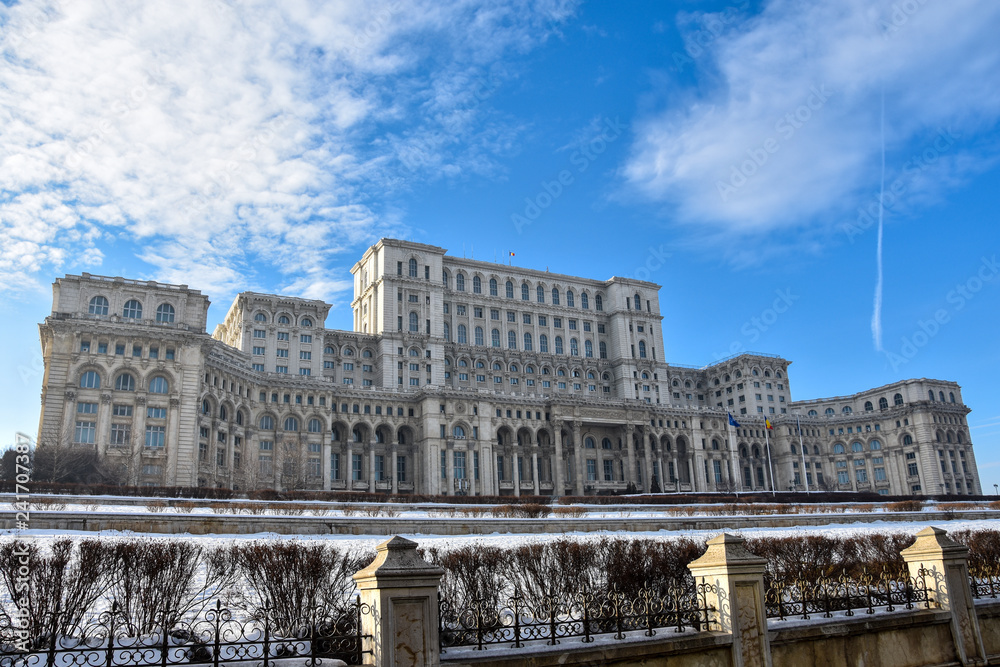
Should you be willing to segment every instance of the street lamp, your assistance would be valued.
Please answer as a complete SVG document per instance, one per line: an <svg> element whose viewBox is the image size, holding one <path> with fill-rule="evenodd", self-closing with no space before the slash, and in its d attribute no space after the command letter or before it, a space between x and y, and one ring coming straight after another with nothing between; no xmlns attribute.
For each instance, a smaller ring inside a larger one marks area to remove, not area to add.
<svg viewBox="0 0 1000 667"><path fill-rule="evenodd" d="M1000 495L1000 491L998 491L998 487L1000 487L1000 485L996 484L994 484L995 491L995 495Z"/></svg>

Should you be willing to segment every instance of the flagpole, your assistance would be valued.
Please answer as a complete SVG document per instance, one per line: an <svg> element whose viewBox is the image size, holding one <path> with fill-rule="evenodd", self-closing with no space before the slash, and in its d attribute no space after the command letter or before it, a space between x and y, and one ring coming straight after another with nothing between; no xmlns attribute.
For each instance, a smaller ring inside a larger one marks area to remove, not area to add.
<svg viewBox="0 0 1000 667"><path fill-rule="evenodd" d="M766 451L772 488L772 496L774 497L776 494L772 460L770 454L769 440L767 424L767 418L765 418L765 429Z"/></svg>
<svg viewBox="0 0 1000 667"><path fill-rule="evenodd" d="M798 414L796 416L796 420L799 442L802 461L802 472L805 488L807 493L811 493L809 488L808 475L805 468L806 464L805 453L805 449L803 443L800 423Z"/></svg>

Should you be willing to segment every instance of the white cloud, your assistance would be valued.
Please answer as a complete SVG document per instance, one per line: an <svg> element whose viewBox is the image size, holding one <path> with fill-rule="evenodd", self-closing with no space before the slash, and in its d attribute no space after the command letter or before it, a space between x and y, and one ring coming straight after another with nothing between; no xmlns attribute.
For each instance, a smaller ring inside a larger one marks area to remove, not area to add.
<svg viewBox="0 0 1000 667"><path fill-rule="evenodd" d="M956 0L944 3L921 0L771 0L757 17L736 21L731 13L711 24L718 37L704 46L693 64L702 71L700 82L712 82L696 92L672 92L670 107L640 120L629 160L622 171L632 189L646 199L663 204L678 220L699 225L707 238L722 232L752 232L776 227L840 222L878 187L879 149L879 97L884 87L890 172L937 132L950 127L965 139L994 124L1000 114L1000 42L995 38L1000 24L1000 4L986 0ZM981 155L962 153L957 144L947 159L922 174L950 184L985 164ZM910 185L911 197L921 189Z"/></svg>
<svg viewBox="0 0 1000 667"><path fill-rule="evenodd" d="M475 93L478 79L496 89L510 76L496 61L528 50L546 39L574 10L570 0L535 3L519 0L482 5L464 0L441 2L328 3L317 0L291 0L279 3L256 0L133 0L113 3L29 2L0 7L0 205L0 289L27 289L69 265L88 271L108 260L106 242L116 239L135 244L156 279L190 284L220 296L256 283L253 273L277 269L288 288L326 297L349 285L316 277L345 248L399 228L396 216L382 213L387 186L468 172L490 173L517 128L490 110L487 94ZM416 149L421 159L402 160Z"/></svg>

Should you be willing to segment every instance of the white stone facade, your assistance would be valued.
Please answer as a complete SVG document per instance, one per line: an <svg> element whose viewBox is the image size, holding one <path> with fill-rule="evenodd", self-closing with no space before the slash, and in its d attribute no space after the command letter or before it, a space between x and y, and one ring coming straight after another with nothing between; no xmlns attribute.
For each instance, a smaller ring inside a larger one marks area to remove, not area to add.
<svg viewBox="0 0 1000 667"><path fill-rule="evenodd" d="M699 369L665 363L657 284L617 277L600 281L446 256L444 248L384 238L370 248L354 268L354 332L323 328L330 306L321 301L249 292L240 293L211 337L205 332L208 298L188 287L93 276L65 276L54 283L53 314L40 326L45 369L39 441L93 447L124 462L132 483L384 491L393 493L509 495L582 495L625 490L631 481L639 491L819 490L862 490L894 495L981 494L960 388L953 381L906 380L848 397L792 402L786 359L749 352ZM727 427L727 411L741 424L738 429ZM774 423L765 441L764 418Z"/></svg>

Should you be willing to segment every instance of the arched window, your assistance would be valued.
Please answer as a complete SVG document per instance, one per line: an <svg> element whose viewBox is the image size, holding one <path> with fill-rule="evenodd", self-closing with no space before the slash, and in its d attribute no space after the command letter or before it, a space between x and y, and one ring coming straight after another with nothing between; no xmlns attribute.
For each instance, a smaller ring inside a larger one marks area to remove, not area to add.
<svg viewBox="0 0 1000 667"><path fill-rule="evenodd" d="M516 363L512 363L509 367L510 372L514 372L514 373L518 372L518 367Z"/></svg>
<svg viewBox="0 0 1000 667"><path fill-rule="evenodd" d="M929 390L928 392L929 400L933 402L935 399L933 390Z"/></svg>
<svg viewBox="0 0 1000 667"><path fill-rule="evenodd" d="M575 307L575 301L574 294L572 290L567 290L566 295L566 302L568 307Z"/></svg>
<svg viewBox="0 0 1000 667"><path fill-rule="evenodd" d="M324 349L324 354L335 354L334 348L331 346L326 346Z"/></svg>
<svg viewBox="0 0 1000 667"><path fill-rule="evenodd" d="M956 403L956 401L955 396L953 392L949 392L949 398L951 403Z"/></svg>
<svg viewBox="0 0 1000 667"><path fill-rule="evenodd" d="M596 448L596 444L594 439L593 438L589 436L585 438L585 448L590 449L594 449Z"/></svg>
<svg viewBox="0 0 1000 667"><path fill-rule="evenodd" d="M450 337L450 326L447 322L443 322L443 336L445 340L450 342L451 338Z"/></svg>
<svg viewBox="0 0 1000 667"><path fill-rule="evenodd" d="M599 344L599 356L602 360L607 358L607 347L605 342L601 341Z"/></svg>
<svg viewBox="0 0 1000 667"><path fill-rule="evenodd" d="M530 365L526 365L524 369L524 372L528 374L534 374L534 367Z"/></svg>
<svg viewBox="0 0 1000 667"><path fill-rule="evenodd" d="M457 273L455 283L457 291L465 291L465 276L461 273ZM478 276L474 281L479 281Z"/></svg>
<svg viewBox="0 0 1000 667"><path fill-rule="evenodd" d="M555 336L555 354L563 354L563 340L561 336Z"/></svg>
<svg viewBox="0 0 1000 667"><path fill-rule="evenodd" d="M834 453L837 454L844 454L845 452L845 448L843 444L838 443L834 445Z"/></svg>
<svg viewBox="0 0 1000 667"><path fill-rule="evenodd" d="M157 306L156 317L156 322L161 323L173 323L175 319L175 311L173 306L168 303L164 303Z"/></svg>
<svg viewBox="0 0 1000 667"><path fill-rule="evenodd" d="M260 418L259 423L259 428L263 430L273 430L275 426L275 421L273 417L269 415L265 415Z"/></svg>
<svg viewBox="0 0 1000 667"><path fill-rule="evenodd" d="M878 402L879 404L879 408L880 410L884 410L888 409L888 402L886 398L884 397L880 397Z"/></svg>
<svg viewBox="0 0 1000 667"><path fill-rule="evenodd" d="M875 451L875 450L879 450L882 448L881 443L879 440L873 440L870 442L869 449Z"/></svg>
<svg viewBox="0 0 1000 667"><path fill-rule="evenodd" d="M482 294L482 282L480 276L473 276L473 292L477 294Z"/></svg>
<svg viewBox="0 0 1000 667"><path fill-rule="evenodd" d="M816 410L809 410L807 414L807 415L812 417L817 416L818 416L818 414Z"/></svg>
<svg viewBox="0 0 1000 667"><path fill-rule="evenodd" d="M532 342L532 337L531 333L525 332L523 338L524 350L528 351L532 351L533 347Z"/></svg>
<svg viewBox="0 0 1000 667"><path fill-rule="evenodd" d="M371 350L369 349L365 349L361 355L365 358L372 358L373 354Z"/></svg>
<svg viewBox="0 0 1000 667"><path fill-rule="evenodd" d="M459 324L457 330L457 343L462 344L467 344L467 328L465 324Z"/></svg>
<svg viewBox="0 0 1000 667"><path fill-rule="evenodd" d="M514 287L512 282L508 280L505 284L505 290L506 298L510 299L514 299Z"/></svg>
<svg viewBox="0 0 1000 667"><path fill-rule="evenodd" d="M842 409L842 413L847 414L853 413L852 412L852 410L850 406L844 406Z"/></svg>
<svg viewBox="0 0 1000 667"><path fill-rule="evenodd" d="M303 318L302 318L300 322L300 326L306 328L312 327L313 323L311 319L307 317Z"/></svg>
<svg viewBox="0 0 1000 667"><path fill-rule="evenodd" d="M90 299L88 313L94 315L107 315L109 311L109 304L107 298L100 296L96 296Z"/></svg>
<svg viewBox="0 0 1000 667"><path fill-rule="evenodd" d="M552 303L554 305L560 305L559 291L557 288L553 287L551 291Z"/></svg>
<svg viewBox="0 0 1000 667"><path fill-rule="evenodd" d="M466 436L464 428L460 425L455 425L453 428L453 435L455 439L464 439Z"/></svg>
<svg viewBox="0 0 1000 667"><path fill-rule="evenodd" d="M409 312L409 330L411 333L415 333L419 331L418 316L416 312Z"/></svg>
<svg viewBox="0 0 1000 667"><path fill-rule="evenodd" d="M640 358L646 358L646 345L644 341L640 340L639 343L639 354Z"/></svg>
<svg viewBox="0 0 1000 667"><path fill-rule="evenodd" d="M496 279L491 278L489 282L489 292L491 296L498 296L498 284Z"/></svg>
<svg viewBox="0 0 1000 667"><path fill-rule="evenodd" d="M589 296L585 293L581 293L581 309L589 309Z"/></svg>
<svg viewBox="0 0 1000 667"><path fill-rule="evenodd" d="M415 258L410 258L408 264L408 270L409 276L414 278L418 276L417 269L418 269L417 262Z"/></svg>
<svg viewBox="0 0 1000 667"><path fill-rule="evenodd" d="M498 329L494 328L491 332L491 343L493 347L500 347L500 333Z"/></svg>
<svg viewBox="0 0 1000 667"><path fill-rule="evenodd" d="M592 341L586 340L584 344L585 348L585 357L589 358L593 358L593 346Z"/></svg>
<svg viewBox="0 0 1000 667"><path fill-rule="evenodd" d="M244 420L243 413L241 410L237 410L235 418L237 426L238 425L242 425L244 424Z"/></svg>
<svg viewBox="0 0 1000 667"><path fill-rule="evenodd" d="M602 295L598 294L595 297L595 309L598 311L603 311L603 300Z"/></svg>
<svg viewBox="0 0 1000 667"><path fill-rule="evenodd" d="M100 376L96 371L85 371L81 376L79 386L81 388L90 388L99 389L101 385Z"/></svg>
<svg viewBox="0 0 1000 667"><path fill-rule="evenodd" d="M115 390L122 391L135 391L135 381L132 375L126 373L122 373L115 379Z"/></svg>
<svg viewBox="0 0 1000 667"><path fill-rule="evenodd" d="M503 366L498 362L494 362L491 368L495 371L501 371L503 370Z"/></svg>
<svg viewBox="0 0 1000 667"><path fill-rule="evenodd" d="M545 303L545 292L543 287L540 285L536 287L536 299L538 303Z"/></svg>
<svg viewBox="0 0 1000 667"><path fill-rule="evenodd" d="M521 298L524 302L530 300L530 291L529 287L527 283L522 283L521 288Z"/></svg>
<svg viewBox="0 0 1000 667"><path fill-rule="evenodd" d="M293 417L288 417L284 420L283 429L286 431L299 431L299 424L297 418Z"/></svg>
<svg viewBox="0 0 1000 667"><path fill-rule="evenodd" d="M791 454L796 455L798 454L797 448L795 444L792 444L790 447Z"/></svg>
<svg viewBox="0 0 1000 667"><path fill-rule="evenodd" d="M412 348L408 350L408 355L411 357L418 357L420 356L420 352L418 348Z"/></svg>
<svg viewBox="0 0 1000 667"><path fill-rule="evenodd" d="M951 443L953 438L952 433L949 431L946 435L946 441L947 443Z"/></svg>
<svg viewBox="0 0 1000 667"><path fill-rule="evenodd" d="M944 393L943 391L939 391L939 399L941 402L945 402L945 398Z"/></svg>
<svg viewBox="0 0 1000 667"><path fill-rule="evenodd" d="M608 438L606 437L602 439L602 449L607 450L611 450L613 445L612 446L612 441Z"/></svg>
<svg viewBox="0 0 1000 667"><path fill-rule="evenodd" d="M640 296L637 292L634 296L634 308L637 312L641 310L641 301Z"/></svg>
<svg viewBox="0 0 1000 667"><path fill-rule="evenodd" d="M873 411L874 407L871 401L866 401L864 405L864 410L867 411Z"/></svg>
<svg viewBox="0 0 1000 667"><path fill-rule="evenodd" d="M318 433L322 432L322 427L321 423L319 419L314 418L309 420L308 427L308 431L312 433Z"/></svg>
<svg viewBox="0 0 1000 667"><path fill-rule="evenodd" d="M267 317L265 313L259 312L254 315L254 321L257 322L267 322Z"/></svg>
<svg viewBox="0 0 1000 667"><path fill-rule="evenodd" d="M571 356L579 356L578 342L576 338L570 338L570 352Z"/></svg>
<svg viewBox="0 0 1000 667"><path fill-rule="evenodd" d="M447 288L449 285L449 274L447 270L446 269L442 269L442 281L443 285Z"/></svg>
<svg viewBox="0 0 1000 667"><path fill-rule="evenodd" d="M354 356L354 349L348 346L345 346L342 351L343 356Z"/></svg>
<svg viewBox="0 0 1000 667"><path fill-rule="evenodd" d="M896 394L895 394L893 399L894 401L894 405L898 406L903 405L903 397L898 393Z"/></svg>
<svg viewBox="0 0 1000 667"><path fill-rule="evenodd" d="M539 351L543 353L548 353L548 339L546 334L540 334L539 339Z"/></svg>
<svg viewBox="0 0 1000 667"><path fill-rule="evenodd" d="M212 411L210 402L206 399L203 399L201 409L202 414L207 415L211 414Z"/></svg>
<svg viewBox="0 0 1000 667"><path fill-rule="evenodd" d="M354 428L352 431L352 438L354 442L362 442L362 431L358 428Z"/></svg>
<svg viewBox="0 0 1000 667"><path fill-rule="evenodd" d="M149 383L149 393L160 394L167 394L169 386L166 378L162 376L154 376Z"/></svg>
<svg viewBox="0 0 1000 667"><path fill-rule="evenodd" d="M482 327L476 326L474 332L474 344L480 346L484 345L484 332Z"/></svg>
<svg viewBox="0 0 1000 667"><path fill-rule="evenodd" d="M851 446L852 452L862 452L864 449L862 443L858 442L853 442Z"/></svg>
<svg viewBox="0 0 1000 667"><path fill-rule="evenodd" d="M290 324L290 318L285 315L280 315L277 321L279 325L280 324L281 324L285 325Z"/></svg>
<svg viewBox="0 0 1000 667"><path fill-rule="evenodd" d="M132 299L126 302L123 309L123 317L130 319L142 319L142 304L137 300Z"/></svg>
<svg viewBox="0 0 1000 667"><path fill-rule="evenodd" d="M516 349L517 335L515 331L508 331L508 342L507 340L508 349Z"/></svg>
<svg viewBox="0 0 1000 667"><path fill-rule="evenodd" d="M385 439L384 436L383 431L377 429L375 433L376 443L383 444L385 443Z"/></svg>

